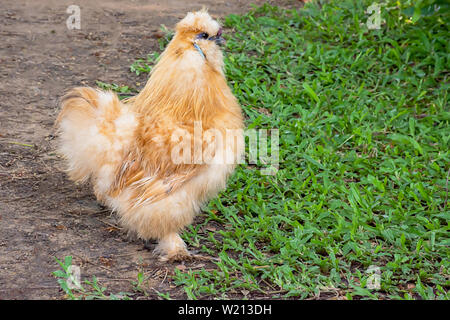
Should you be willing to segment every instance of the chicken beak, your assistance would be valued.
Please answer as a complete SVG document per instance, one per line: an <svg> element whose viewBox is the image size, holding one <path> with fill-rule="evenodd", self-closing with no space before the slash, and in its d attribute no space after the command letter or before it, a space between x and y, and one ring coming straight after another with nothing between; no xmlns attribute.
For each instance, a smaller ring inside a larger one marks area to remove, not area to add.
<svg viewBox="0 0 450 320"><path fill-rule="evenodd" d="M226 41L225 40L223 37L219 36L213 36L208 39L209 40L213 41L218 45L224 45Z"/></svg>

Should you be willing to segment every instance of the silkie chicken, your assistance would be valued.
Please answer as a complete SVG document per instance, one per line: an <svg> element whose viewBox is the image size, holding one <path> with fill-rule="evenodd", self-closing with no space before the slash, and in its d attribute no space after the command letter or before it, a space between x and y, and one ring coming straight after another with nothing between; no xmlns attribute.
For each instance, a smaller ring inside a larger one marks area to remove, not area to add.
<svg viewBox="0 0 450 320"><path fill-rule="evenodd" d="M121 224L130 232L145 240L155 239L159 242L155 249L161 260L181 260L192 256L179 234L183 228L191 223L203 204L225 188L226 182L243 153L243 119L241 109L227 84L223 69L223 57L219 45L223 40L220 25L204 10L191 12L176 25L175 34L150 74L150 78L141 92L128 100L120 101L114 93L86 87L73 88L61 100L61 110L56 122L59 152L67 161L69 179L78 182L91 182L98 201L117 213ZM225 153L236 161L221 161L220 155ZM209 150L209 158L215 161L205 161L205 151L201 148ZM233 139L225 139L228 131L234 131ZM184 143L185 148L179 148L183 139Z"/></svg>

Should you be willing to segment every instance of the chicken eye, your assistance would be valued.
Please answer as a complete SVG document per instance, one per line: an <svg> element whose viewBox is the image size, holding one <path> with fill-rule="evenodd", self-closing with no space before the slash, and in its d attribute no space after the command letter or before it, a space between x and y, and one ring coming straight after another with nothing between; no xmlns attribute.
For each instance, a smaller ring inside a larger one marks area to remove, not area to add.
<svg viewBox="0 0 450 320"><path fill-rule="evenodd" d="M209 37L208 33L203 32L199 34L198 34L197 38L200 39L208 39Z"/></svg>

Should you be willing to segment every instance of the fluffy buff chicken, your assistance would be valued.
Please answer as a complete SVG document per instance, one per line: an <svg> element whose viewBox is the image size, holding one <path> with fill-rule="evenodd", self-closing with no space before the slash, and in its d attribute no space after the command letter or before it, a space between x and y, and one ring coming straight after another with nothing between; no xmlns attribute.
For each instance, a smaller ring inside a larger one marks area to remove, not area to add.
<svg viewBox="0 0 450 320"><path fill-rule="evenodd" d="M97 200L117 213L123 226L128 230L144 240L157 239L158 243L155 250L163 260L183 259L190 255L180 234L183 228L191 223L203 204L225 187L227 178L233 171L243 152L243 121L241 109L227 84L223 69L223 59L219 44L223 41L220 25L204 10L190 13L176 25L176 32L154 68L144 89L138 95L122 102L114 93L86 87L74 88L62 98L60 113L56 122L59 139L59 151L67 161L69 179L79 182L91 181ZM233 136L229 140L229 131Z"/></svg>

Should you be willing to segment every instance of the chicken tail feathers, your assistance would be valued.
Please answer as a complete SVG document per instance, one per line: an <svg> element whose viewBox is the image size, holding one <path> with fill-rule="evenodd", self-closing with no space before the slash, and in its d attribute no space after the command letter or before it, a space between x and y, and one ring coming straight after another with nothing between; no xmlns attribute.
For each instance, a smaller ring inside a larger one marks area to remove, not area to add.
<svg viewBox="0 0 450 320"><path fill-rule="evenodd" d="M102 190L109 187L116 164L120 162L125 148L127 148L133 138L137 122L136 117L127 105L123 104L113 92L107 92L86 87L80 87L70 91L61 99L61 111L56 121L56 125L59 135L59 152L67 159L68 165L67 171L71 180L83 182L91 177L95 178L96 183Z"/></svg>

